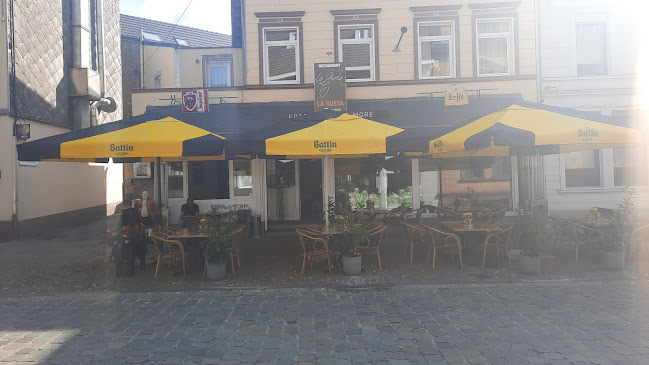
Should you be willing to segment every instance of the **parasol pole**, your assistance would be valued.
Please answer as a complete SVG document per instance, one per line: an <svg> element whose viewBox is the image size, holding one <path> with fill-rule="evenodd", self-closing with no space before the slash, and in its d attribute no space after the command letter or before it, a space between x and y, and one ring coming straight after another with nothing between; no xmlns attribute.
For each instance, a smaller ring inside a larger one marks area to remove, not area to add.
<svg viewBox="0 0 649 365"><path fill-rule="evenodd" d="M161 158L157 156L156 160L157 180L157 200L160 211L160 221L158 222L159 230L161 230L161 216L162 202L161 181L162 174L161 167Z"/></svg>
<svg viewBox="0 0 649 365"><path fill-rule="evenodd" d="M323 182L323 195L325 198L325 210L324 208L325 214L325 225L328 226L329 224L329 196L328 179L329 167L328 169L329 156L325 154L323 162L323 178L322 176Z"/></svg>

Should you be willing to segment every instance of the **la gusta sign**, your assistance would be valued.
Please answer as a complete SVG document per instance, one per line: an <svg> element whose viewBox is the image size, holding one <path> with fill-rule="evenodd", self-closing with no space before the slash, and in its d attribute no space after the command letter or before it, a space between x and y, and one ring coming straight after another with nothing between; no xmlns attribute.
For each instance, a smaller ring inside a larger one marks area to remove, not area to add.
<svg viewBox="0 0 649 365"><path fill-rule="evenodd" d="M347 111L346 88L346 78L345 67L343 63L314 63L314 111L318 111L324 109L343 112Z"/></svg>

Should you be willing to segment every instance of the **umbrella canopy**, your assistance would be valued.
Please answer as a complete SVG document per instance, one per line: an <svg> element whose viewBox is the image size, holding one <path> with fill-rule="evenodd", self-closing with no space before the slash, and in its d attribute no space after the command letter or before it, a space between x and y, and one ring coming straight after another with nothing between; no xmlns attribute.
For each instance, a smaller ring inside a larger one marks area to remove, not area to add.
<svg viewBox="0 0 649 365"><path fill-rule="evenodd" d="M344 113L337 117L326 119L316 124L283 134L265 139L265 155L315 156L321 156L381 154L386 152L386 138L405 131L400 128ZM263 135L274 133L268 129L259 133ZM273 129L276 134L277 130Z"/></svg>
<svg viewBox="0 0 649 365"><path fill-rule="evenodd" d="M134 117L123 121L105 124L67 133L61 134L18 145L18 159L24 161L104 161L110 158L125 160L131 160L152 161L159 157L164 160L217 159L225 158L223 150L225 137L170 117L152 120L141 117Z"/></svg>
<svg viewBox="0 0 649 365"><path fill-rule="evenodd" d="M604 117L594 118L593 114L582 113L578 116L565 114L557 111L512 105L502 110L482 117L429 142L429 153L434 157L442 158L470 156L493 156L553 154L605 148L624 147L642 142L639 130L615 125ZM595 121L591 119L599 119L603 121Z"/></svg>

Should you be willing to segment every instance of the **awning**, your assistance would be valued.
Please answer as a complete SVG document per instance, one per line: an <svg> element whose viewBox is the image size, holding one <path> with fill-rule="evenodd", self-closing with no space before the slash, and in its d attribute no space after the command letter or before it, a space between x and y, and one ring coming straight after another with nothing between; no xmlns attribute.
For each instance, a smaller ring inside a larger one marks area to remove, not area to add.
<svg viewBox="0 0 649 365"><path fill-rule="evenodd" d="M637 130L618 125L619 120L593 113L583 112L569 109L552 107L541 104L525 103L525 106L514 104L500 111L489 114L430 141L429 152L433 157L494 156L550 154L630 146L641 142L641 133Z"/></svg>
<svg viewBox="0 0 649 365"><path fill-rule="evenodd" d="M147 115L53 136L18 145L18 159L24 161L77 161L81 162L96 161L103 162L110 158L128 160L152 161L159 157L164 160L203 159L224 159L223 149L225 137L170 117L166 117L159 119L149 119L153 115Z"/></svg>

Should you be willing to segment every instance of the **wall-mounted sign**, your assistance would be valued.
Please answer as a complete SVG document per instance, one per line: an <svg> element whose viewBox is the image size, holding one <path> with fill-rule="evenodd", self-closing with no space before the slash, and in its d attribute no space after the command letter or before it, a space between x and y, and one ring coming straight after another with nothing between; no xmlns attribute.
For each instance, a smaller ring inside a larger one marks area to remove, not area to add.
<svg viewBox="0 0 649 365"><path fill-rule="evenodd" d="M345 67L343 63L314 63L314 87L315 91L314 104L314 111L326 109L343 112L347 111L346 88L346 78Z"/></svg>
<svg viewBox="0 0 649 365"><path fill-rule="evenodd" d="M182 112L208 112L209 108L208 93L206 89L195 89L193 90L184 90L181 92L181 96Z"/></svg>
<svg viewBox="0 0 649 365"><path fill-rule="evenodd" d="M23 140L26 140L30 138L30 124L16 124L15 127L15 134L16 138Z"/></svg>
<svg viewBox="0 0 649 365"><path fill-rule="evenodd" d="M461 85L457 84L453 84L448 90L445 95L445 100L444 105L447 106L468 105L468 97L465 89Z"/></svg>

